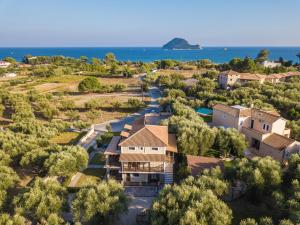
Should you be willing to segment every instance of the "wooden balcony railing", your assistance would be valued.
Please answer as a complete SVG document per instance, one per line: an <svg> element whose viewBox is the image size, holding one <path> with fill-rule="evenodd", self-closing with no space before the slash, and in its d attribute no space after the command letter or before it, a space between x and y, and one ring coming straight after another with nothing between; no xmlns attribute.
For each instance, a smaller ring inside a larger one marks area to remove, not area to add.
<svg viewBox="0 0 300 225"><path fill-rule="evenodd" d="M136 167L129 166L125 165L123 165L122 170L124 172L164 172L164 167L163 165L155 166Z"/></svg>

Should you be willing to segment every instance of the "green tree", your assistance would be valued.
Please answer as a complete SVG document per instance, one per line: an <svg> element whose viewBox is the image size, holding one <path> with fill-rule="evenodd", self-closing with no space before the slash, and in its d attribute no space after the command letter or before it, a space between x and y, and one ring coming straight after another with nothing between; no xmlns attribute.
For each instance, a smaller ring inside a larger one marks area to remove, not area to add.
<svg viewBox="0 0 300 225"><path fill-rule="evenodd" d="M256 219L248 218L243 220L240 222L240 225L258 225L258 223L254 220Z"/></svg>
<svg viewBox="0 0 300 225"><path fill-rule="evenodd" d="M2 60L13 64L16 64L17 62L14 58L10 57L6 57Z"/></svg>
<svg viewBox="0 0 300 225"><path fill-rule="evenodd" d="M48 167L49 173L50 175L63 176L69 176L76 172L81 170L87 167L88 161L88 156L87 151L83 148L79 146L64 146L61 151L54 153L53 152L47 160L46 160L44 164L47 169Z"/></svg>
<svg viewBox="0 0 300 225"><path fill-rule="evenodd" d="M80 114L79 114L78 110L69 110L65 112L65 114L69 119L70 121L74 121L79 119L80 118Z"/></svg>
<svg viewBox="0 0 300 225"><path fill-rule="evenodd" d="M18 176L13 169L7 166L4 166L0 164L0 178L1 176L0 183L0 209L1 209L5 202L8 189L14 187L19 180L19 178Z"/></svg>
<svg viewBox="0 0 300 225"><path fill-rule="evenodd" d="M179 89L171 89L167 91L167 97L173 100L175 100L179 97L183 97L182 98L186 97L185 93L181 90Z"/></svg>
<svg viewBox="0 0 300 225"><path fill-rule="evenodd" d="M11 160L10 156L4 152L5 151L0 150L0 166L8 166L10 164Z"/></svg>
<svg viewBox="0 0 300 225"><path fill-rule="evenodd" d="M105 56L104 61L106 64L110 64L113 63L117 61L115 55L112 53L107 53Z"/></svg>
<svg viewBox="0 0 300 225"><path fill-rule="evenodd" d="M179 224L184 225L197 224L208 225L231 224L232 217L232 213L229 207L215 195L209 187L211 187L211 182L208 182L208 185L202 184L202 182L197 180L195 185L194 180L186 181L179 185L175 185L173 186L167 185L160 191L159 196L154 202L151 211L151 225L168 225Z"/></svg>
<svg viewBox="0 0 300 225"><path fill-rule="evenodd" d="M257 56L255 60L256 62L261 63L268 60L269 58L269 54L270 54L269 50L265 49L264 49L260 51Z"/></svg>
<svg viewBox="0 0 300 225"><path fill-rule="evenodd" d="M93 122L98 118L101 116L101 111L99 110L91 110L86 113L87 118Z"/></svg>
<svg viewBox="0 0 300 225"><path fill-rule="evenodd" d="M78 86L78 90L81 92L96 92L100 90L101 86L100 82L99 81L96 77L90 77L86 78L80 82Z"/></svg>
<svg viewBox="0 0 300 225"><path fill-rule="evenodd" d="M131 108L138 110L145 106L145 104L141 101L139 99L133 98L129 98L127 102L127 105Z"/></svg>
<svg viewBox="0 0 300 225"><path fill-rule="evenodd" d="M75 102L73 100L69 99L63 99L60 103L60 108L63 110L72 110L76 108Z"/></svg>
<svg viewBox="0 0 300 225"><path fill-rule="evenodd" d="M102 103L100 103L102 102L98 100L100 99L93 99L89 100L89 101L85 103L85 107L86 109L90 109L94 110L100 108Z"/></svg>
<svg viewBox="0 0 300 225"><path fill-rule="evenodd" d="M51 214L55 214L60 215L62 210L63 205L65 201L65 196L66 192L65 188L60 185L57 181L50 180L44 181L38 177L29 189L28 189L23 193L20 194L15 198L14 203L17 208L17 212L25 215L33 220L42 221L48 219Z"/></svg>
<svg viewBox="0 0 300 225"><path fill-rule="evenodd" d="M282 182L282 173L281 168L279 162L275 161L275 160L268 156L268 157L261 158L257 157L251 160L245 158L238 160L237 165L237 178L243 180L247 185L248 190L251 197L253 201L259 201L262 195L263 194L270 195L273 191L278 189Z"/></svg>
<svg viewBox="0 0 300 225"><path fill-rule="evenodd" d="M128 78L133 76L133 75L132 71L131 71L129 66L124 66L123 71L123 75L124 77L128 77Z"/></svg>
<svg viewBox="0 0 300 225"><path fill-rule="evenodd" d="M7 166L4 166L0 165L0 178L1 176L0 185L0 190L6 190L10 188L14 187L14 185L18 182L19 178L15 171L11 168Z"/></svg>
<svg viewBox="0 0 300 225"><path fill-rule="evenodd" d="M222 156L227 157L230 155L239 156L243 156L244 152L246 149L248 145L244 135L240 133L235 129L230 129L219 128L216 133L215 144L214 142L213 148L219 152Z"/></svg>
<svg viewBox="0 0 300 225"><path fill-rule="evenodd" d="M87 186L80 189L77 193L75 198L72 204L72 212L76 221L81 222L86 222L91 220L97 218L101 221L107 221L114 218L127 209L127 199L124 193L123 186L112 179L107 181L103 181L95 185Z"/></svg>
<svg viewBox="0 0 300 225"><path fill-rule="evenodd" d="M22 216L18 214L14 215L15 216L11 216L8 214L0 214L0 224L3 225L28 225L28 224L25 218Z"/></svg>

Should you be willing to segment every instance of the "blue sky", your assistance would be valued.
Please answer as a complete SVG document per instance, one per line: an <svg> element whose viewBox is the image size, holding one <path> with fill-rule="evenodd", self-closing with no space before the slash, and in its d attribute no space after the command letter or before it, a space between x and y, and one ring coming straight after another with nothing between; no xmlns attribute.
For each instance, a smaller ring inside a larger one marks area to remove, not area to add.
<svg viewBox="0 0 300 225"><path fill-rule="evenodd" d="M0 0L0 47L14 47L25 46L29 47L50 46L64 46L68 47L83 46L160 46L174 37L182 37L193 43L198 43L204 46L300 46L300 21L299 17L300 7L300 0L150 0L37 0Z"/></svg>

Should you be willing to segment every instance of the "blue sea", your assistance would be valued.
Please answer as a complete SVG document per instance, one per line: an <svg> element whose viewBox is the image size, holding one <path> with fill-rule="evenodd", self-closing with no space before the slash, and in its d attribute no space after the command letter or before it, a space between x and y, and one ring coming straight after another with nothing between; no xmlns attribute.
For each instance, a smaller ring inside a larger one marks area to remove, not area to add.
<svg viewBox="0 0 300 225"><path fill-rule="evenodd" d="M48 56L63 55L63 56L79 58L81 56L86 56L90 58L94 57L97 58L103 58L107 53L111 52L115 54L118 60L123 61L137 61L150 62L155 60L168 59L172 59L182 61L190 61L204 59L209 59L217 63L223 63L228 61L235 57L243 58L247 56L252 57L256 57L257 53L262 49L268 49L270 52L270 60L276 60L280 57L282 57L286 60L292 60L295 62L299 61L296 56L300 51L300 47L205 47L200 50L166 50L156 47L105 47L73 48L63 48L59 47L57 48L0 48L0 59L8 56L13 57L20 62L24 55L30 54L34 56Z"/></svg>

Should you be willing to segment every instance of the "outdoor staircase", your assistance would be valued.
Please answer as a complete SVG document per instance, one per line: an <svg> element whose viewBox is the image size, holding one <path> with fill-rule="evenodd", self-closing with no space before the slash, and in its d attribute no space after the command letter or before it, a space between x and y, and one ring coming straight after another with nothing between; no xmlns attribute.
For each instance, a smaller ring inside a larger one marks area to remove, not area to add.
<svg viewBox="0 0 300 225"><path fill-rule="evenodd" d="M166 163L165 168L164 179L164 183L167 184L173 184L173 164L171 163Z"/></svg>

